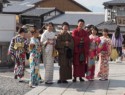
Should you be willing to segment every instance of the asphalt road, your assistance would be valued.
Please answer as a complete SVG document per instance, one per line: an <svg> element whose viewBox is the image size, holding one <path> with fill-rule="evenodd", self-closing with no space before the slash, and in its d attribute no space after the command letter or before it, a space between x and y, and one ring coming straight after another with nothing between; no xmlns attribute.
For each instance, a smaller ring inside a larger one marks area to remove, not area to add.
<svg viewBox="0 0 125 95"><path fill-rule="evenodd" d="M3 70L1 71L0 69L0 95L23 95L31 90L32 88L31 89L28 85L28 81L26 81L21 83L20 84L18 80L13 79L13 71L9 70ZM26 75L28 75L27 73Z"/></svg>

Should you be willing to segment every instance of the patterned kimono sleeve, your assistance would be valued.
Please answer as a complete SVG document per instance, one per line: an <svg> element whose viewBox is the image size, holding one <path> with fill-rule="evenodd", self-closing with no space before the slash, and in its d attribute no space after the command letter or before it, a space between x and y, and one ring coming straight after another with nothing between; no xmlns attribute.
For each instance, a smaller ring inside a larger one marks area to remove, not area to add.
<svg viewBox="0 0 125 95"><path fill-rule="evenodd" d="M34 45L35 47L35 41L32 37L31 39L29 45ZM36 51L34 49L36 48L33 47L31 51Z"/></svg>
<svg viewBox="0 0 125 95"><path fill-rule="evenodd" d="M29 42L31 42L27 39L25 39L24 44L24 48L26 52L29 52Z"/></svg>
<svg viewBox="0 0 125 95"><path fill-rule="evenodd" d="M108 50L109 56L111 54L112 46L112 42L110 38L108 40Z"/></svg>
<svg viewBox="0 0 125 95"><path fill-rule="evenodd" d="M99 50L98 52L99 48L99 45L101 41L100 37L97 37L95 41L96 43L96 54L99 54Z"/></svg>
<svg viewBox="0 0 125 95"><path fill-rule="evenodd" d="M8 53L9 55L14 56L15 55L14 51L15 52L14 46L15 40L15 38L12 38L12 39L9 46Z"/></svg>
<svg viewBox="0 0 125 95"><path fill-rule="evenodd" d="M40 42L45 46L47 41L46 34L46 32L42 34L41 37Z"/></svg>

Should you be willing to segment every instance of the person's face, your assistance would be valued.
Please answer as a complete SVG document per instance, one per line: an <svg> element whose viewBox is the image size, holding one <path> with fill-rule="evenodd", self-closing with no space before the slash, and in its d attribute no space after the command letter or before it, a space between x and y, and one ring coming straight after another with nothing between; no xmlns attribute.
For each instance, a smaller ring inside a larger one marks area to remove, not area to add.
<svg viewBox="0 0 125 95"><path fill-rule="evenodd" d="M107 36L108 34L108 33L103 31L103 36Z"/></svg>
<svg viewBox="0 0 125 95"><path fill-rule="evenodd" d="M25 33L23 32L22 31L21 36L25 37Z"/></svg>
<svg viewBox="0 0 125 95"><path fill-rule="evenodd" d="M39 31L38 33L37 29L34 35L36 37L40 36L39 35Z"/></svg>
<svg viewBox="0 0 125 95"><path fill-rule="evenodd" d="M63 25L62 29L65 31L68 31L69 29L70 28L66 25Z"/></svg>
<svg viewBox="0 0 125 95"><path fill-rule="evenodd" d="M124 45L122 48L125 49Z"/></svg>
<svg viewBox="0 0 125 95"><path fill-rule="evenodd" d="M47 30L52 31L53 29L53 27L50 23L47 27Z"/></svg>
<svg viewBox="0 0 125 95"><path fill-rule="evenodd" d="M27 35L28 40L29 39L33 36L31 32L28 32Z"/></svg>
<svg viewBox="0 0 125 95"><path fill-rule="evenodd" d="M78 28L82 29L84 26L84 22L79 22L78 24Z"/></svg>
<svg viewBox="0 0 125 95"><path fill-rule="evenodd" d="M92 34L96 35L97 33L98 32L94 29L92 29Z"/></svg>

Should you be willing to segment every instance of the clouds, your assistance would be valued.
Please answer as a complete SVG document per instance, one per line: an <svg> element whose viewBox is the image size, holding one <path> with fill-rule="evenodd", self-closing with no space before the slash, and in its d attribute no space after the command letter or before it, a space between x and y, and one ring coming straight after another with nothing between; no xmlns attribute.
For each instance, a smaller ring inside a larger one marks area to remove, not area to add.
<svg viewBox="0 0 125 95"><path fill-rule="evenodd" d="M103 2L109 1L111 0L74 0L78 2L79 2L79 3L93 11L99 12L103 12L104 10Z"/></svg>

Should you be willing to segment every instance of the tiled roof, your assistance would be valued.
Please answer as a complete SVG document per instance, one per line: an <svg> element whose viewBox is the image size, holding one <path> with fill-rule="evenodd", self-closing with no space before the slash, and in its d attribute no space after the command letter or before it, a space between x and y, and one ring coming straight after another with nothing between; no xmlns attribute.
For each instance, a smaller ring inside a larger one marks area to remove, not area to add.
<svg viewBox="0 0 125 95"><path fill-rule="evenodd" d="M103 4L104 6L115 5L125 5L125 0L111 0L113 1L104 2Z"/></svg>
<svg viewBox="0 0 125 95"><path fill-rule="evenodd" d="M25 0L23 1L22 1L18 3L13 4L7 7L3 8L3 12L6 13L21 13L34 7L34 4L39 2L43 0Z"/></svg>
<svg viewBox="0 0 125 95"><path fill-rule="evenodd" d="M43 1L41 0L25 0L22 2L20 3L29 4L33 4Z"/></svg>
<svg viewBox="0 0 125 95"><path fill-rule="evenodd" d="M6 13L21 13L29 9L34 7L35 6L31 6L21 5L12 5L14 6L9 6L5 8L3 8L3 12Z"/></svg>
<svg viewBox="0 0 125 95"><path fill-rule="evenodd" d="M30 10L20 15L27 16L40 16L51 11L55 10L55 8L37 8Z"/></svg>
<svg viewBox="0 0 125 95"><path fill-rule="evenodd" d="M108 28L106 29L110 30L110 32L114 32L117 26L117 24L111 21L107 21L109 22L103 22L97 25L98 28L101 29ZM121 32L125 32L125 27L120 27Z"/></svg>
<svg viewBox="0 0 125 95"><path fill-rule="evenodd" d="M9 1L7 0L3 0L3 3L9 3Z"/></svg>
<svg viewBox="0 0 125 95"><path fill-rule="evenodd" d="M71 25L77 25L78 20L80 19L84 19L86 24L90 24L97 25L102 22L104 21L104 14L103 13L99 13L87 12L66 12L66 13L60 16L45 22L45 23L49 22L53 22L55 24L61 24L65 21L66 21Z"/></svg>

